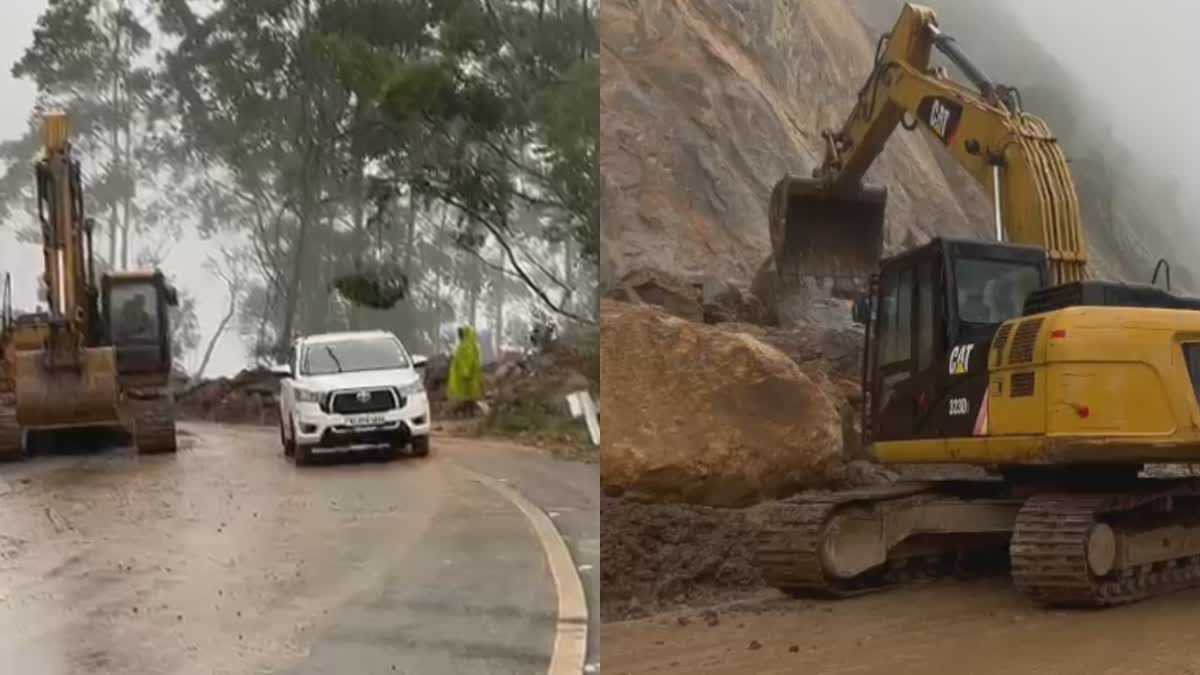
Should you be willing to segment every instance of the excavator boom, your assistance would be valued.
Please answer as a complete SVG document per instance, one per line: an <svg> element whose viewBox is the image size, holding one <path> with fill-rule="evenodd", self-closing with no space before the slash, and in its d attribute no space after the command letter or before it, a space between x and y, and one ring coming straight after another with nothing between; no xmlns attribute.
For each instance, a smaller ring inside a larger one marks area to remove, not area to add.
<svg viewBox="0 0 1200 675"><path fill-rule="evenodd" d="M1050 259L1051 281L1060 283L1085 279L1087 258L1077 195L1064 154L1044 121L1022 110L1018 91L993 82L938 26L932 9L906 4L891 32L881 37L873 67L841 129L823 131L826 144L824 159L810 177L785 176L772 191L769 213L774 262L785 297L798 291L801 283L810 279L837 292L848 287L862 291L883 252L887 190L864 185L864 176L898 126L911 130L920 126L935 143L942 145L976 180L992 199L995 239L1044 247ZM959 69L974 88L960 85L930 63L935 49Z"/></svg>

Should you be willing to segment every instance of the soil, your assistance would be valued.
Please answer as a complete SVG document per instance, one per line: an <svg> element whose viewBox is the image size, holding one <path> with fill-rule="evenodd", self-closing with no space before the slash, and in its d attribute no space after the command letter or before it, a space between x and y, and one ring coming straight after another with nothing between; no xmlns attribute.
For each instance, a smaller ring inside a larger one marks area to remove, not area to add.
<svg viewBox="0 0 1200 675"><path fill-rule="evenodd" d="M683 606L699 607L748 597L764 589L763 582L751 562L755 530L751 511L714 508L682 504L648 504L623 498L605 497L601 503L601 621L611 621L642 617Z"/></svg>
<svg viewBox="0 0 1200 675"><path fill-rule="evenodd" d="M1057 611L1038 608L1018 592L1004 575L963 582L947 580L838 601L794 600L774 592L754 603L658 616L651 619L605 624L600 630L608 674L703 675L783 674L828 675L923 675L933 673L1064 675L1171 675L1200 672L1200 658L1195 647L1200 631L1194 620L1200 591L1190 591L1125 607L1095 611Z"/></svg>

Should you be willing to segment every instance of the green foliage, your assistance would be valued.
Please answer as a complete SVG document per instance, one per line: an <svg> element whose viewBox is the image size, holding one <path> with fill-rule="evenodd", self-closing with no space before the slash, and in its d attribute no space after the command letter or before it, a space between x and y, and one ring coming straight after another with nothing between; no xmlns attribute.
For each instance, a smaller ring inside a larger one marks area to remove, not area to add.
<svg viewBox="0 0 1200 675"><path fill-rule="evenodd" d="M37 83L42 105L67 108L86 173L89 207L112 228L160 228L189 221L205 236L226 232L247 237L255 269L237 313L242 337L279 348L298 332L370 325L393 329L418 350L435 346L440 325L463 320L463 309L486 322L513 323L503 309L536 294L544 305L556 306L596 268L596 213L598 45L595 2L479 0L52 0L13 74ZM38 147L34 126L24 138L0 146L0 209L27 205L31 186L28 164ZM121 260L125 253L110 249L109 258Z"/></svg>
<svg viewBox="0 0 1200 675"><path fill-rule="evenodd" d="M545 3L449 1L431 1L421 40L398 41L346 31L331 31L324 38L347 86L368 96L373 108L368 156L387 170L383 177L410 186L423 205L447 208L458 214L454 244L463 251L475 256L493 241L503 250L507 267L550 307L563 312L546 291L548 269L528 250L527 242L555 244L570 236L589 277L597 269L599 229L598 204L598 41L595 31L594 3L556 2L557 11L546 12ZM550 276L549 281L566 289L570 286Z"/></svg>
<svg viewBox="0 0 1200 675"><path fill-rule="evenodd" d="M335 278L332 285L343 298L354 304L375 309L390 309L408 295L408 280L399 269L377 269L358 273L342 275Z"/></svg>
<svg viewBox="0 0 1200 675"><path fill-rule="evenodd" d="M589 441L588 430L580 421L569 417L561 411L541 403L530 401L521 401L511 405L498 407L490 411L483 421L482 427L491 434L518 438L534 436L556 441L584 445Z"/></svg>
<svg viewBox="0 0 1200 675"><path fill-rule="evenodd" d="M110 234L109 256L124 266L128 261L128 244L117 252L113 232L135 233L151 226L174 228L172 201L151 195L170 159L159 150L169 112L159 94L157 73L150 54L154 24L150 15L151 0L53 0L39 18L28 47L11 69L13 77L28 80L37 86L38 110L61 109L69 114L73 146L84 167L88 207L100 221L99 235ZM24 136L0 146L0 162L7 168L0 180L0 219L10 216L15 206L27 211L32 207L33 174L31 165L39 146L38 121L34 115Z"/></svg>

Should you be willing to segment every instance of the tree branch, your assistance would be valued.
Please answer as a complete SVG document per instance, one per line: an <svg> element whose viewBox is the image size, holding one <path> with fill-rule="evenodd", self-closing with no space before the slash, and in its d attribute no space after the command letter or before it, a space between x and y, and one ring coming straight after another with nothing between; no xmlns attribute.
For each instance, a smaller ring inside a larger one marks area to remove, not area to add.
<svg viewBox="0 0 1200 675"><path fill-rule="evenodd" d="M559 314L584 324L595 325L596 321L566 309L553 302L545 292L529 275L522 266L512 248L502 234L501 229L473 209L447 194L441 194L439 198L466 214L489 230L499 243L520 279L530 288L546 307Z"/></svg>

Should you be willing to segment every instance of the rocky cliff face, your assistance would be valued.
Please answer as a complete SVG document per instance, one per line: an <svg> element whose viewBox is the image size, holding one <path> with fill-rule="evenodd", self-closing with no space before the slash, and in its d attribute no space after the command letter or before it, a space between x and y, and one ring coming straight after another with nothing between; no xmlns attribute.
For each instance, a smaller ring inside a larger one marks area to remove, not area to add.
<svg viewBox="0 0 1200 675"><path fill-rule="evenodd" d="M896 20L900 0L607 0L601 4L602 66L601 111L602 145L602 281L607 290L632 270L652 269L692 279L709 275L748 283L769 251L765 209L771 186L785 173L807 175L824 153L820 130L840 125L870 68L878 36ZM1129 198L1113 206L1114 183L1130 194L1130 182L1114 174L1113 162L1123 150L1110 143L1101 148L1079 123L1083 97L1049 55L1024 36L1017 22L982 0L964 0L988 16L987 22L966 20L975 15L957 3L936 3L944 29L957 33L994 78L1026 87L1026 108L1045 117L1062 137L1079 183L1095 269L1100 277L1148 279L1157 243L1146 244L1144 200ZM897 131L867 177L870 182L889 186L886 246L891 251L935 236L990 236L987 196L949 155L919 132Z"/></svg>
<svg viewBox="0 0 1200 675"><path fill-rule="evenodd" d="M808 175L824 153L820 130L840 124L871 65L876 38L849 4L824 0L788 0L767 3L748 0L610 0L601 4L602 64L601 112L603 201L602 274L607 287L633 268L653 268L685 276L709 274L748 282L769 251L765 206L772 186L785 173ZM870 173L869 180L891 186L887 241L891 247L922 240L935 233L961 236L986 232L987 202L968 176L917 133L897 133Z"/></svg>

